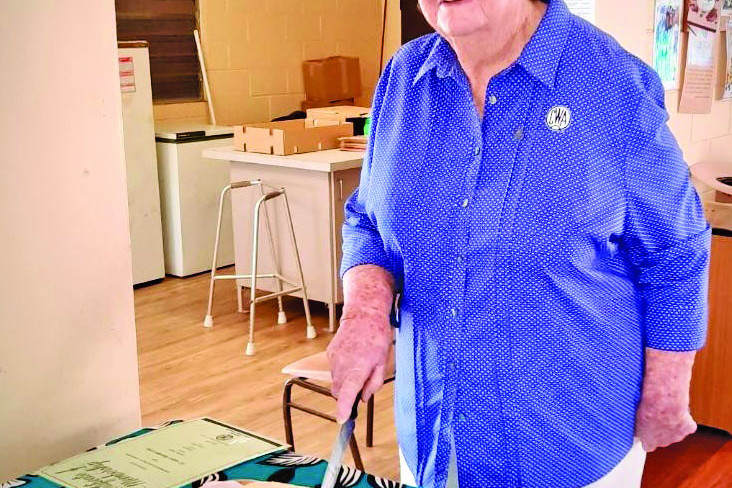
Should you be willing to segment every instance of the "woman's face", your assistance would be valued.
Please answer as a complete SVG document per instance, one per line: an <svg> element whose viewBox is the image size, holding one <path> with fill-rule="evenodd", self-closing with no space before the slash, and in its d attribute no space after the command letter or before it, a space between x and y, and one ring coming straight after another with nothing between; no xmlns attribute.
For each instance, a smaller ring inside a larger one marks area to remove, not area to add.
<svg viewBox="0 0 732 488"><path fill-rule="evenodd" d="M419 5L426 20L435 30L444 36L451 37L456 37L468 35L480 30L492 30L504 20L510 18L511 11L515 9L515 0L419 0Z"/></svg>

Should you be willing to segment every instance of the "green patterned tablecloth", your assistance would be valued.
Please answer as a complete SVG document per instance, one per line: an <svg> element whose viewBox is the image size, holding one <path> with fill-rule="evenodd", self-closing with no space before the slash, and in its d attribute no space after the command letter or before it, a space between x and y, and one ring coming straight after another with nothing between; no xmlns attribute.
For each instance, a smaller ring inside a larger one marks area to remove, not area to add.
<svg viewBox="0 0 732 488"><path fill-rule="evenodd" d="M317 457L302 455L291 452L280 452L263 456L210 475L203 479L180 488L199 488L207 481L222 480L245 480L274 481L306 487L319 488L328 462ZM344 465L340 473L337 488L409 488L395 481L374 476ZM34 475L26 475L5 483L0 482L0 487L5 488L25 487L30 488L60 488L58 484L44 478ZM145 428L109 442L104 446L109 446L126 439L143 435L157 429L182 421L177 420L152 428Z"/></svg>

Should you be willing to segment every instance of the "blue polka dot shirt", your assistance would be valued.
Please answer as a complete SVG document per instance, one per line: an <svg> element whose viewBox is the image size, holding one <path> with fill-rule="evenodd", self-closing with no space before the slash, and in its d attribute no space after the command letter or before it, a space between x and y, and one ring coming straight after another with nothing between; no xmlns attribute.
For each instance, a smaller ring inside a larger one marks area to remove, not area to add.
<svg viewBox="0 0 732 488"><path fill-rule="evenodd" d="M625 456L632 444L636 407L640 399L645 347L675 351L695 350L704 345L710 230L678 144L666 124L668 119L661 80L649 66L622 48L614 38L569 12L563 0L552 0L536 31L516 61L489 81L482 120L475 107L468 80L451 46L435 32L404 44L388 62L373 93L372 126L358 190L346 201L341 274L356 265L375 264L390 270L398 285L396 419L398 441L410 468L422 486L442 488L446 482L451 439L454 435L460 487L581 487L603 477Z"/></svg>

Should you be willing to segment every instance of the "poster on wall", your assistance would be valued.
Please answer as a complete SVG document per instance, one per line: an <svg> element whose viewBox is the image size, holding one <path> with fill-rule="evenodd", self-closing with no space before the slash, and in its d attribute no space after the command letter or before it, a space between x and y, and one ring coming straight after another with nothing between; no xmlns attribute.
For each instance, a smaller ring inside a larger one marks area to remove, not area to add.
<svg viewBox="0 0 732 488"><path fill-rule="evenodd" d="M593 24L595 24L596 14L596 0L566 0L566 4L570 11L575 14Z"/></svg>
<svg viewBox="0 0 732 488"><path fill-rule="evenodd" d="M682 15L682 5L681 0L657 0L655 8L653 65L667 90L674 90L679 88L680 28Z"/></svg>
<svg viewBox="0 0 732 488"><path fill-rule="evenodd" d="M723 0L689 0L686 23L690 28L694 26L713 31L718 31L721 15L722 4Z"/></svg>
<svg viewBox="0 0 732 488"><path fill-rule="evenodd" d="M721 15L722 16L720 28L727 31L729 30L729 21L732 20L732 0L722 0Z"/></svg>
<svg viewBox="0 0 732 488"><path fill-rule="evenodd" d="M732 18L727 22L726 29L726 66L725 87L723 97L725 99L732 99Z"/></svg>
<svg viewBox="0 0 732 488"><path fill-rule="evenodd" d="M717 32L690 27L685 75L679 108L679 113L711 113L713 100L715 79L714 74L714 61L716 57Z"/></svg>

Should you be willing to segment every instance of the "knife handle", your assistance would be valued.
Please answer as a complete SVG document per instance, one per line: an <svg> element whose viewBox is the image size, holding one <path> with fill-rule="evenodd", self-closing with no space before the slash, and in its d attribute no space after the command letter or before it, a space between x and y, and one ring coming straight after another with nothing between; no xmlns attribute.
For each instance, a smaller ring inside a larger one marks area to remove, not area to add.
<svg viewBox="0 0 732 488"><path fill-rule="evenodd" d="M362 391L357 394L357 395L354 403L352 409L350 417L351 420L355 420L357 418L358 410L358 406L361 400L362 396Z"/></svg>

